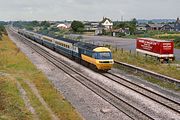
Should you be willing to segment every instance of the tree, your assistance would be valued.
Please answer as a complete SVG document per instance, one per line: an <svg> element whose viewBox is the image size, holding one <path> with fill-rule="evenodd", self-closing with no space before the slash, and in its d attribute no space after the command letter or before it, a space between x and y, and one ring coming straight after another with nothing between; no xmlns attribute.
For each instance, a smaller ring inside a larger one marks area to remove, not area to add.
<svg viewBox="0 0 180 120"><path fill-rule="evenodd" d="M41 22L41 26L47 27L46 28L50 26L50 23L47 21L43 21Z"/></svg>
<svg viewBox="0 0 180 120"><path fill-rule="evenodd" d="M180 48L180 37L176 37L174 41L176 47Z"/></svg>
<svg viewBox="0 0 180 120"><path fill-rule="evenodd" d="M75 32L83 32L84 28L84 24L82 22L78 21L73 21L71 25L72 30Z"/></svg>
<svg viewBox="0 0 180 120"><path fill-rule="evenodd" d="M127 27L126 23L127 24L126 22L118 22L120 23L116 23L114 26L115 30L116 29L122 28L123 29Z"/></svg>
<svg viewBox="0 0 180 120"><path fill-rule="evenodd" d="M138 20L137 22L136 18L133 18L131 22L133 23L131 24L137 25L138 24Z"/></svg>
<svg viewBox="0 0 180 120"><path fill-rule="evenodd" d="M136 19L137 18L133 18L131 22L130 20L129 26L130 34L135 34L136 28L137 23L138 23Z"/></svg>
<svg viewBox="0 0 180 120"><path fill-rule="evenodd" d="M39 26L39 22L35 20L36 21L32 21L32 26L35 26L33 27Z"/></svg>
<svg viewBox="0 0 180 120"><path fill-rule="evenodd" d="M26 29L31 31L35 29L33 29L33 26L32 26L28 25L30 26L26 26Z"/></svg>

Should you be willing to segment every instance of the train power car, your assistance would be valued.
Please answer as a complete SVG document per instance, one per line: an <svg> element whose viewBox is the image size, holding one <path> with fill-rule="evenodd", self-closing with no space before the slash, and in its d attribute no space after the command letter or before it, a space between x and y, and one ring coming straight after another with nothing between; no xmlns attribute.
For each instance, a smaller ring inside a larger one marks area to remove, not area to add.
<svg viewBox="0 0 180 120"><path fill-rule="evenodd" d="M79 55L80 59L81 57L82 62L86 63L93 67L97 68L97 69L106 71L111 69L114 62L112 58L112 54L110 50L108 48L100 46L97 46L92 44L81 42L79 42L74 45L77 47L78 47L80 57Z"/></svg>
<svg viewBox="0 0 180 120"><path fill-rule="evenodd" d="M136 41L136 51L149 55L157 57L161 62L171 60L171 61L174 60L174 45L173 41L164 40L160 40L149 38L138 38Z"/></svg>
<svg viewBox="0 0 180 120"><path fill-rule="evenodd" d="M107 71L111 69L114 63L110 49L107 48L102 46L99 46L83 42L73 40L64 38L59 38L57 39L43 35L42 35L24 30L19 30L18 33L38 43L55 51L63 55L81 63L89 67L92 67L98 70Z"/></svg>

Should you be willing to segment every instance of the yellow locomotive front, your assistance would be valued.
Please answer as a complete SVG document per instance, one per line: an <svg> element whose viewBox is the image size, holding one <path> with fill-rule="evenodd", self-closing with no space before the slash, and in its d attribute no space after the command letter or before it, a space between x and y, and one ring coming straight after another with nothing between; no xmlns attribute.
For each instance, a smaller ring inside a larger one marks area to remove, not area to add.
<svg viewBox="0 0 180 120"><path fill-rule="evenodd" d="M112 60L112 55L111 50L105 47L97 47L93 49L92 52L92 56L88 56L84 54L81 54L81 56L83 60L96 66L97 69L100 70L107 71L111 69L114 63L113 58Z"/></svg>
<svg viewBox="0 0 180 120"><path fill-rule="evenodd" d="M113 59L112 58L112 54L110 50L111 49L109 49L105 47L97 47L99 48L95 48L93 51L93 56L91 57L95 58L95 63L94 64L96 65L97 69L102 70L110 70L112 67L114 63Z"/></svg>

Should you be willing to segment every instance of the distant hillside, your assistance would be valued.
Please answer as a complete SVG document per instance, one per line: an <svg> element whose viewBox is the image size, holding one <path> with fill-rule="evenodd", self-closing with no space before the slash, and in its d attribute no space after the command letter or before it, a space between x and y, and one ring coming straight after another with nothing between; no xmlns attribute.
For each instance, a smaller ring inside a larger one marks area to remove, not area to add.
<svg viewBox="0 0 180 120"><path fill-rule="evenodd" d="M139 22L137 23L149 23L147 22L152 21L154 23L162 23L175 22L177 20L175 19L153 19L151 20L141 19L136 20Z"/></svg>

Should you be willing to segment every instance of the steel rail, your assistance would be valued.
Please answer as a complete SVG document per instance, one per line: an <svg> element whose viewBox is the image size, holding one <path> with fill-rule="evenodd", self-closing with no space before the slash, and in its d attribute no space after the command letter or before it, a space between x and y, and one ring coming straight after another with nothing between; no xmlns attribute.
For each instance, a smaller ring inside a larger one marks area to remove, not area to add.
<svg viewBox="0 0 180 120"><path fill-rule="evenodd" d="M127 68L133 69L138 72L148 75L152 77L159 78L157 79L163 80L176 84L177 87L180 87L180 80L166 76L152 71L144 69L145 68L141 68L136 66L121 62L117 61L114 61L115 64L123 66Z"/></svg>
<svg viewBox="0 0 180 120"><path fill-rule="evenodd" d="M73 76L73 74L69 74L66 70L63 70L66 68L67 68L72 71L76 74L80 75L82 77L90 82L89 84L94 84L92 85L96 86L96 89L101 89L99 90L103 91L110 96L112 96L112 97L117 99L113 101L116 101L117 100L122 102L132 108L138 112L139 112L139 114L143 115L148 119L154 119L149 115L148 115L142 111L138 109L132 105L128 103L129 102L123 100L119 97L110 92L105 88L104 88L100 85L99 85L93 81L89 78L88 78L81 73L77 72L76 70L69 66L59 61L59 59L54 56L50 54L45 50L41 48L41 51L40 48L40 47L32 43L33 42L28 40L30 42L29 44L33 50L34 50L39 53L39 54L45 58L54 65L60 69L73 78L77 80L82 84L94 92L99 96L115 107L122 112L128 116L132 119L137 119L131 116L134 116L132 115L128 115L130 114L123 111L123 110L119 108L116 104L112 103L111 101L104 97L105 96L107 95L105 95L103 96L92 88L91 88L82 81L84 80L81 80L77 79L77 76ZM63 64L65 66L64 69L63 68L62 70L62 66L56 65L59 63L54 63L55 61L61 63L59 64ZM27 40L28 38L23 37L25 36L19 35L20 36ZM30 43L34 45L32 47L30 44ZM41 52L44 51L46 52ZM27 44L26 42L25 44ZM39 50L37 50L38 48Z"/></svg>

